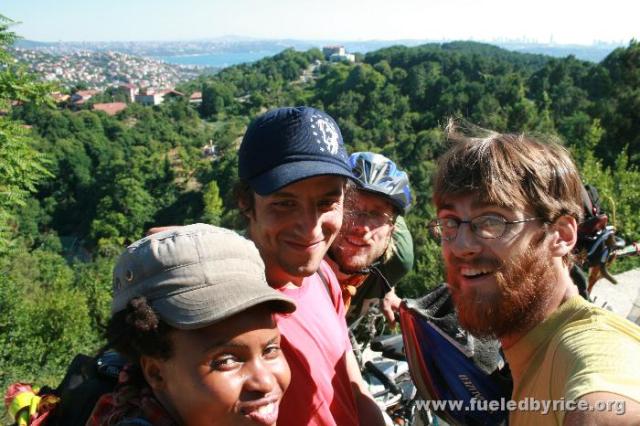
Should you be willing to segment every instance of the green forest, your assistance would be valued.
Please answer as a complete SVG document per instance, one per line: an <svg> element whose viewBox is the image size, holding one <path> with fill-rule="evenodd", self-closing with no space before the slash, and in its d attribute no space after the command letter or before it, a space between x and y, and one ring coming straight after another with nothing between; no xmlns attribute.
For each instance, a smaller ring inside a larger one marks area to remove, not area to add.
<svg viewBox="0 0 640 426"><path fill-rule="evenodd" d="M438 244L428 237L426 224L433 216L430 180L436 160L445 148L443 127L449 117L461 118L493 130L549 135L562 141L573 153L585 181L599 188L605 210L614 213L616 226L627 241L640 240L640 43L634 41L616 50L600 63L511 52L490 45L470 42L391 47L359 56L356 63L328 63L317 48L304 52L289 50L258 62L231 67L175 88L183 93L202 92L203 102L198 106L178 98L150 108L133 104L113 117L86 107L76 111L56 105L49 94L58 89L17 66L7 51L16 38L6 17L0 23L0 388L15 380L56 385L75 353L93 354L103 343L101 336L109 315L111 270L114 260L127 244L141 238L149 226L205 222L237 229L243 226L230 191L237 176L237 146L251 118L271 107L307 104L327 111L338 121L349 149L381 152L399 163L410 175L416 202L407 220L415 240L416 260L414 271L399 284L399 294L408 297L420 295L444 280ZM203 148L211 143L216 147L216 156L204 155ZM633 264L618 261L618 268L629 268ZM102 101L117 96L105 93Z"/></svg>

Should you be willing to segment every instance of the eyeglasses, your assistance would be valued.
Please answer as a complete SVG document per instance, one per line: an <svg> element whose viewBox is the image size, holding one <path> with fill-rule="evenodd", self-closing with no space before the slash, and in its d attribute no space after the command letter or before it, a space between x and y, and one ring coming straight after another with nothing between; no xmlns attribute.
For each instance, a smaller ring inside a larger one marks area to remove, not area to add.
<svg viewBox="0 0 640 426"><path fill-rule="evenodd" d="M466 221L451 217L438 219L431 221L429 225L429 229L432 236L437 239L443 241L453 241L457 236L458 230L462 224L469 224L472 232L478 237L485 239L495 239L503 237L510 225L538 220L539 218L535 217L512 221L508 221L504 217L496 215L482 215Z"/></svg>
<svg viewBox="0 0 640 426"><path fill-rule="evenodd" d="M352 225L358 225L362 226L367 225L373 228L384 226L384 225L393 223L395 221L395 217L386 213L378 211L365 211L353 210L351 211L345 212L345 217L349 220Z"/></svg>

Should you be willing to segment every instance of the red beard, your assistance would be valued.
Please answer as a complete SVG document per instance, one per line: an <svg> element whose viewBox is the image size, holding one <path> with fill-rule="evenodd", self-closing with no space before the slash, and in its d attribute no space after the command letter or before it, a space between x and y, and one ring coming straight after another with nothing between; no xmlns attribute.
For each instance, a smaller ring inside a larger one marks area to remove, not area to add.
<svg viewBox="0 0 640 426"><path fill-rule="evenodd" d="M541 244L537 248L531 247L515 258L501 264L494 260L477 259L477 266L490 264L494 267L498 267L495 273L497 292L485 294L479 291L462 292L453 269L456 263L455 259L447 267L447 277L452 277L449 286L454 301L461 326L477 337L498 337L529 330L542 321L556 281L552 266L551 258L540 248Z"/></svg>

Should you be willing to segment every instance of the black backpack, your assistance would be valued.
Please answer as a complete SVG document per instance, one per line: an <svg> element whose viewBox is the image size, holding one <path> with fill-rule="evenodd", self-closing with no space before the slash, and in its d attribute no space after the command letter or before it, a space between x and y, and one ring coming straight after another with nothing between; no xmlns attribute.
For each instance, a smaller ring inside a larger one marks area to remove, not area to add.
<svg viewBox="0 0 640 426"><path fill-rule="evenodd" d="M579 224L578 231L578 241L576 247L577 251L589 248L590 243L595 235L606 227L608 223L608 216L602 210L600 197L597 189L591 185L585 185L583 188L582 200L584 216L583 221Z"/></svg>
<svg viewBox="0 0 640 426"><path fill-rule="evenodd" d="M584 219L578 226L578 237L574 252L584 258L582 266L584 268L598 265L602 263L600 246L603 246L603 241L610 233L615 233L615 229L608 226L608 215L602 211L600 196L596 188L590 185L583 186L583 195L582 199L584 214Z"/></svg>
<svg viewBox="0 0 640 426"><path fill-rule="evenodd" d="M600 197L597 188L588 184L583 186L583 205L585 216L585 221L588 219L602 214L601 203Z"/></svg>
<svg viewBox="0 0 640 426"><path fill-rule="evenodd" d="M623 238L616 235L616 230L614 226L609 226L607 214L603 212L600 197L596 188L590 185L584 185L582 201L584 212L584 220L578 225L578 237L574 252L577 256L579 263L575 264L571 271L571 277L578 287L582 296L588 299L589 285L592 285L583 271L596 266L602 276L615 284L616 280L607 272L607 266L616 250L624 248L626 244Z"/></svg>
<svg viewBox="0 0 640 426"><path fill-rule="evenodd" d="M79 354L71 362L61 383L55 390L55 394L60 397L60 402L51 419L47 421L47 426L84 426L89 418L98 400L102 395L112 392L117 384L119 374L127 361L123 356L114 351L108 351L96 357Z"/></svg>

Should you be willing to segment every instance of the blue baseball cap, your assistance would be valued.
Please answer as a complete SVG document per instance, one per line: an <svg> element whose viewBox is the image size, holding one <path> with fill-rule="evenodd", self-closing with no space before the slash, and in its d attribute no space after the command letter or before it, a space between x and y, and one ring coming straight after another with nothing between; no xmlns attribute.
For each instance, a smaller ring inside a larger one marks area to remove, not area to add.
<svg viewBox="0 0 640 426"><path fill-rule="evenodd" d="M256 118L248 127L239 149L239 177L247 181L252 189L259 195L268 195L288 185L303 179L321 175L338 175L353 179L351 170L340 130L333 118L321 111L310 107L300 106L273 109Z"/></svg>

